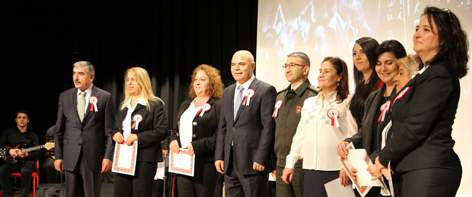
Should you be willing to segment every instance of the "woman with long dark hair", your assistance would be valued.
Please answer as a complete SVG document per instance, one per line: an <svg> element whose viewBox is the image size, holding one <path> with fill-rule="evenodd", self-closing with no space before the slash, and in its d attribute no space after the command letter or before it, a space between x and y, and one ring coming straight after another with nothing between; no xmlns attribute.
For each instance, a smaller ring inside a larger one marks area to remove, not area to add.
<svg viewBox="0 0 472 197"><path fill-rule="evenodd" d="M356 40L352 50L353 60L353 72L354 80L356 88L349 107L351 112L355 119L359 128L362 124L362 120L364 113L364 105L366 100L370 93L382 87L382 82L378 80L378 77L375 71L376 59L375 55L375 51L379 45L377 41L370 37L362 37Z"/></svg>
<svg viewBox="0 0 472 197"><path fill-rule="evenodd" d="M426 7L417 26L413 38L413 46L422 63L422 67L418 73L395 98L392 102L393 106L391 113L392 119L391 136L386 145L380 152L376 159L375 166L369 169L373 176L379 177L383 174L388 173L386 166L391 165L394 172L394 186L396 196L409 196L422 197L439 196L444 197L455 196L461 181L462 170L460 161L453 149L454 143L451 134L460 95L460 86L459 79L467 74L468 46L466 35L461 26L459 20L455 14L449 10L435 7Z"/></svg>
<svg viewBox="0 0 472 197"><path fill-rule="evenodd" d="M376 61L375 70L380 79L384 83L383 87L373 92L366 100L363 122L363 124L358 133L338 144L338 154L342 159L346 159L348 152L346 147L349 142L352 142L356 148L364 148L374 161L378 153L384 146L388 136L391 134L389 131L390 118L389 107L395 95L395 89L396 85L394 80L398 72L398 67L396 63L398 59L406 56L406 51L403 45L398 40L387 40L382 42L376 50ZM344 171L341 171L340 176L341 184L345 186L348 184L349 180ZM368 196L380 196L380 191L377 187L368 192Z"/></svg>

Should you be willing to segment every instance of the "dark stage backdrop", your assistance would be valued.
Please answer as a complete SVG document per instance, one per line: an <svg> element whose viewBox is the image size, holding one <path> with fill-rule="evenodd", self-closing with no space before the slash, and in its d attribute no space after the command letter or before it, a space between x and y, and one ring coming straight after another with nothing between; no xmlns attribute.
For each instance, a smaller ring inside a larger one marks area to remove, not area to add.
<svg viewBox="0 0 472 197"><path fill-rule="evenodd" d="M175 113L179 105L187 96L187 90L192 69L199 64L205 63L213 65L220 69L225 86L233 82L229 69L232 53L239 49L247 49L255 53L257 24L257 0L202 0L196 1L182 0L156 1L142 3L131 1L122 4L78 1L65 2L61 1L27 1L21 0L2 6L2 41L0 46L4 52L0 81L2 93L0 130L14 126L14 112L19 108L31 111L31 127L42 137L47 128L55 123L57 108L57 101L59 93L73 86L72 79L72 63L78 60L90 60L96 67L95 85L112 92L117 107L122 98L123 74L126 68L137 65L145 67L151 75L156 94L166 102L169 116L169 124L175 127Z"/></svg>

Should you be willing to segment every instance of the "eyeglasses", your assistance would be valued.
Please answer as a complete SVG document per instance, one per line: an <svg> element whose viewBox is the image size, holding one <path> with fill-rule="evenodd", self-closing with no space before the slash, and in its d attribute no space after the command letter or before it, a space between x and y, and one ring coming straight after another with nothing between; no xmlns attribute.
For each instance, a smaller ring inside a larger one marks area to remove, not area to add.
<svg viewBox="0 0 472 197"><path fill-rule="evenodd" d="M282 68L287 69L288 68L292 68L296 66L300 67L305 66L301 64L291 63L289 64L284 64L283 63Z"/></svg>

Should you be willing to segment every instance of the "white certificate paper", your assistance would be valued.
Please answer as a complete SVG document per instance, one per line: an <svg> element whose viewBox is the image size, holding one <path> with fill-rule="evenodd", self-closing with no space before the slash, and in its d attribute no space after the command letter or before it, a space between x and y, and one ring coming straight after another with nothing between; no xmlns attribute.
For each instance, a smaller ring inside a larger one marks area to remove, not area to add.
<svg viewBox="0 0 472 197"><path fill-rule="evenodd" d="M137 156L138 142L136 141L130 146L126 144L121 144L115 143L114 156L114 158L112 168L112 172L125 174L129 175L134 176L135 172Z"/></svg>
<svg viewBox="0 0 472 197"><path fill-rule="evenodd" d="M169 157L169 172L190 176L194 177L194 170L195 154L192 153L186 149L181 148L177 153L170 152Z"/></svg>
<svg viewBox="0 0 472 197"><path fill-rule="evenodd" d="M349 185L345 187L340 184L340 182L339 178L336 179L329 182L324 185L328 196L331 197L355 197L354 191L350 185Z"/></svg>
<svg viewBox="0 0 472 197"><path fill-rule="evenodd" d="M339 161L342 168L347 174L359 194L363 197L368 193L373 186L381 186L382 184L378 179L373 181L371 176L367 169L369 165L373 165L365 149L355 149L351 142L346 148L347 148L349 152L346 160L342 160L339 157ZM357 178L355 182L353 178L352 168L357 169Z"/></svg>
<svg viewBox="0 0 472 197"><path fill-rule="evenodd" d="M380 186L382 185L379 180L372 176L368 171L368 166L373 164L368 155L365 149L354 149L349 151L349 153L347 157L347 161L351 167L355 168L357 171L357 179L359 183L360 186Z"/></svg>
<svg viewBox="0 0 472 197"><path fill-rule="evenodd" d="M154 177L154 180L159 180L157 179L164 180L165 174L165 163L164 161L162 162L158 162L157 165L156 173Z"/></svg>

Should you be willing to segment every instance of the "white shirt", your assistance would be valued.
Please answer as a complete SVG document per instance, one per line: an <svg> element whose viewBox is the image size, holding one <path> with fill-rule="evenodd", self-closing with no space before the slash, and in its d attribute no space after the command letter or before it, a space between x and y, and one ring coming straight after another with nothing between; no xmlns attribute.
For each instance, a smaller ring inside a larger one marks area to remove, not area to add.
<svg viewBox="0 0 472 197"><path fill-rule="evenodd" d="M141 104L142 105L147 106L145 101L143 97L140 97L134 107L131 106L131 98L126 105L127 109L127 113L122 123L123 135L125 139L131 134L132 114L137 104Z"/></svg>
<svg viewBox="0 0 472 197"><path fill-rule="evenodd" d="M299 123L295 134L292 140L290 152L286 158L286 168L293 168L298 159L303 159L303 169L334 171L340 169L336 147L338 143L346 138L351 136L357 132L357 125L349 109L349 104L351 99L351 95L339 104L336 100L336 92L334 92L325 99L321 93L314 97L307 98L304 102ZM328 117L328 111L336 111L339 115L333 120L339 122L332 125L332 119Z"/></svg>
<svg viewBox="0 0 472 197"><path fill-rule="evenodd" d="M181 143L181 147L186 148L192 142L193 130L193 121L195 117L202 107L204 105L197 107L191 102L189 106L182 114L179 121L179 138Z"/></svg>
<svg viewBox="0 0 472 197"><path fill-rule="evenodd" d="M90 87L85 90L86 94L85 99L85 104L84 108L85 106L84 112L86 112L89 104L89 100L91 96L92 90L93 85L90 86ZM79 89L77 89L77 100L81 99L80 98L80 94L78 93L83 92Z"/></svg>
<svg viewBox="0 0 472 197"><path fill-rule="evenodd" d="M392 120L390 120L387 125L386 125L382 131L381 136L381 149L383 149L385 147L388 135L388 134L390 131L392 124Z"/></svg>

